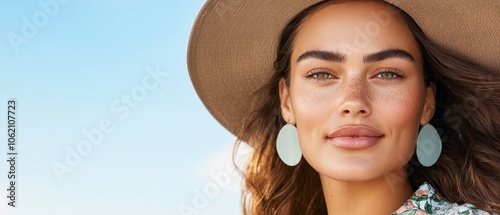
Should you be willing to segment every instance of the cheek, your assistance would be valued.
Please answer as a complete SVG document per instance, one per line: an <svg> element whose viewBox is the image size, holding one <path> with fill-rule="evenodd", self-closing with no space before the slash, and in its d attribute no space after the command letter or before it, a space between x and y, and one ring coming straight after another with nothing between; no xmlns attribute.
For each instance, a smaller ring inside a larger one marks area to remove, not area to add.
<svg viewBox="0 0 500 215"><path fill-rule="evenodd" d="M301 87L296 87L296 90L292 92L292 102L297 126L301 143L304 143L309 146L313 143L320 141L324 138L326 128L330 125L331 128L334 115L336 112L336 106L334 101L335 93L334 89L325 90L324 89Z"/></svg>
<svg viewBox="0 0 500 215"><path fill-rule="evenodd" d="M408 87L404 89L380 91L373 95L372 110L372 116L384 131L387 140L381 145L383 153L387 159L390 157L395 158L394 160L388 159L386 165L391 166L400 166L406 164L413 153L418 133L419 124L425 99L424 98L423 88L416 85L413 87Z"/></svg>
<svg viewBox="0 0 500 215"><path fill-rule="evenodd" d="M317 121L326 116L331 115L333 110L331 98L329 98L328 94L321 90L313 89L302 88L297 90L293 95L292 102L296 116L297 122L299 124L309 124L313 122Z"/></svg>
<svg viewBox="0 0 500 215"><path fill-rule="evenodd" d="M413 84L404 88L386 89L380 89L372 93L372 113L374 117L380 120L389 127L390 130L409 129L409 128L416 129L418 126L422 112L424 101L424 89L417 84Z"/></svg>

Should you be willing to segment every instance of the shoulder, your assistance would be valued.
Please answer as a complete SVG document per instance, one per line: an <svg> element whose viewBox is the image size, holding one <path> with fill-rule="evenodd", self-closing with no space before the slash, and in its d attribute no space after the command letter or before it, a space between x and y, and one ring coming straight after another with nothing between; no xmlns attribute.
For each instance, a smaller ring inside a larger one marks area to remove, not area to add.
<svg viewBox="0 0 500 215"><path fill-rule="evenodd" d="M432 214L455 215L498 215L480 209L471 204L461 204L453 203L449 202L438 193L435 190L429 183L423 183L415 193L403 204L404 205L392 214L395 215L419 215Z"/></svg>

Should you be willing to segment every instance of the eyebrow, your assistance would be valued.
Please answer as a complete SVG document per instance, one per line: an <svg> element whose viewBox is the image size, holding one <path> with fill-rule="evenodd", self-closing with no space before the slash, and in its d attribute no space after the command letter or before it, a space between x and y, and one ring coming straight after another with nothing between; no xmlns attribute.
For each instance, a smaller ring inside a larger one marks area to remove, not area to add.
<svg viewBox="0 0 500 215"><path fill-rule="evenodd" d="M390 58L402 58L415 63L415 59L409 52L399 49L389 49L381 51L371 54L366 55L362 58L364 63L369 63L373 62L380 61ZM311 50L313 51L308 51L298 57L297 62L298 63L307 59L317 59L336 62L341 62L339 63L345 62L346 56L337 52L320 50Z"/></svg>
<svg viewBox="0 0 500 215"><path fill-rule="evenodd" d="M297 59L297 63L304 60L312 58L317 59L329 61L340 62L344 62L345 60L345 55L340 54L340 53L328 51L318 50L311 50L313 51L308 51L303 54Z"/></svg>
<svg viewBox="0 0 500 215"><path fill-rule="evenodd" d="M415 62L415 58L408 52L400 49L389 49L367 55L363 57L363 62L365 63L369 63L373 62L380 61L390 58L402 58L411 61L411 62Z"/></svg>

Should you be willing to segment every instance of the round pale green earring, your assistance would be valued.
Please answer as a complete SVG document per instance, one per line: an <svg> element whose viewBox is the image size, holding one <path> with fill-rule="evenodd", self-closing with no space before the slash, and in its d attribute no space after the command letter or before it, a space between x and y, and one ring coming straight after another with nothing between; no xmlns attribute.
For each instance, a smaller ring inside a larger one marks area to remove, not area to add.
<svg viewBox="0 0 500 215"><path fill-rule="evenodd" d="M442 142L440 137L435 127L429 124L423 126L420 131L418 136L416 149L417 151L417 157L419 161L423 166L428 167L434 165L437 161L441 153L442 149Z"/></svg>
<svg viewBox="0 0 500 215"><path fill-rule="evenodd" d="M300 161L302 156L302 152L299 143L297 130L295 126L291 124L287 124L283 126L278 134L276 142L277 152L280 158L286 165L291 166L296 166Z"/></svg>

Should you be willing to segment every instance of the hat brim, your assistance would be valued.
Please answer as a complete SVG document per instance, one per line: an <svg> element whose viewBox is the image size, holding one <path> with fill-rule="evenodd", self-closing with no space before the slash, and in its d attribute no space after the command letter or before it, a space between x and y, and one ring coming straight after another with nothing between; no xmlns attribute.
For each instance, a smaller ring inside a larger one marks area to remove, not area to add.
<svg viewBox="0 0 500 215"><path fill-rule="evenodd" d="M321 0L294 1L274 0L270 1L242 0L227 1L223 0L208 0L200 12L192 29L188 50L188 68L191 79L198 95L210 113L227 129L236 136L243 125L244 118L250 110L252 94L268 82L274 71L273 64L280 33L289 20L301 11ZM466 56L491 69L499 70L500 66L499 56L500 44L500 1L494 0L471 1L467 0L441 1L415 0L385 0L405 11L418 23L430 39L458 53Z"/></svg>

